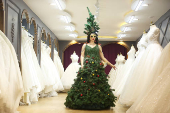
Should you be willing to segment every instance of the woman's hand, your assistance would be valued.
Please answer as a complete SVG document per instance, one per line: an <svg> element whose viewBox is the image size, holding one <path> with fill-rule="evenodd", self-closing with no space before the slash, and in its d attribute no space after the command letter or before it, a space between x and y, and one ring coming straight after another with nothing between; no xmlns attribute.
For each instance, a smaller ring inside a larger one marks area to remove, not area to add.
<svg viewBox="0 0 170 113"><path fill-rule="evenodd" d="M110 66L115 69L113 70L117 69L115 65Z"/></svg>

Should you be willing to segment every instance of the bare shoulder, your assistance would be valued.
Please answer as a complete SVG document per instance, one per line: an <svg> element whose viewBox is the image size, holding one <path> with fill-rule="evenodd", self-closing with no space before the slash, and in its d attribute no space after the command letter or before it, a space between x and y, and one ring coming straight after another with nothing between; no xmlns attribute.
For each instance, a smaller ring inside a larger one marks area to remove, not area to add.
<svg viewBox="0 0 170 113"><path fill-rule="evenodd" d="M84 43L82 47L82 49L84 49L86 45L86 43Z"/></svg>
<svg viewBox="0 0 170 113"><path fill-rule="evenodd" d="M100 44L99 43L98 46L101 50L102 48Z"/></svg>

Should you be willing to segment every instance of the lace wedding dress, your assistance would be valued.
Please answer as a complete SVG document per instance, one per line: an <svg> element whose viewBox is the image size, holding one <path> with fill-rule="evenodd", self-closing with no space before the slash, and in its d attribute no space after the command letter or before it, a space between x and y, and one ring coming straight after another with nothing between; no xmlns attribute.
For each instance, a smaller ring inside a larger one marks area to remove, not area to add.
<svg viewBox="0 0 170 113"><path fill-rule="evenodd" d="M9 40L1 30L0 33L0 69L0 73L1 71L0 78L0 113L16 113L18 108L20 99L23 94L23 84L21 76L21 72L20 71L18 62L16 53L13 46Z"/></svg>
<svg viewBox="0 0 170 113"><path fill-rule="evenodd" d="M139 76L139 78L137 82L138 83L133 85L135 85L134 92L132 93L133 101L134 102L130 109L128 109L127 113L134 113L135 106L136 106L143 97L146 92L147 92L151 85L154 77L154 75L152 75L152 71L157 62L161 55L162 49L161 45L158 43L158 39L160 34L160 30L155 25L151 25L153 26L150 26L150 31L148 33L146 39L147 37L148 42L148 46L145 52L140 61L139 66L137 70L137 76Z"/></svg>
<svg viewBox="0 0 170 113"><path fill-rule="evenodd" d="M137 45L138 49L138 53L135 54L138 54L133 64L133 66L130 71L126 82L121 94L119 100L120 103L125 105L130 106L132 103L132 93L134 90L135 85L133 84L137 84L136 83L139 78L138 73L137 75L137 71L139 64L139 63L146 49L147 45L146 38L147 34L143 34L142 38L141 39L138 43Z"/></svg>
<svg viewBox="0 0 170 113"><path fill-rule="evenodd" d="M71 55L70 59L71 57L72 62L66 69L61 79L63 85L65 90L69 90L71 87L73 83L74 85L74 79L76 79L77 73L80 67L81 67L78 62L79 57L77 56L75 52Z"/></svg>

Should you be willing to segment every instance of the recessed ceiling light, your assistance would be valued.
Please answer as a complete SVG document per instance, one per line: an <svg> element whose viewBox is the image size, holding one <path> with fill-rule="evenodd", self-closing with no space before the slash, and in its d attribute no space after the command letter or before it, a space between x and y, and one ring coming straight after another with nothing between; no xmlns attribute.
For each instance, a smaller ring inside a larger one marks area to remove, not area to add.
<svg viewBox="0 0 170 113"><path fill-rule="evenodd" d="M141 6L150 6L148 4L144 4Z"/></svg>

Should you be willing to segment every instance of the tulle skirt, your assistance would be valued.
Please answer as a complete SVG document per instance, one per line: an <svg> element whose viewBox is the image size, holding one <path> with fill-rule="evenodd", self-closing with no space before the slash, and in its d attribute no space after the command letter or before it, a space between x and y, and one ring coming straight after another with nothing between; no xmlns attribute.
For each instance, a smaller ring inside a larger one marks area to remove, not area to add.
<svg viewBox="0 0 170 113"><path fill-rule="evenodd" d="M119 64L117 68L117 73L116 78L114 82L111 86L112 89L117 89L118 86L121 80L122 76L123 75L121 75L124 64L122 63L123 64Z"/></svg>
<svg viewBox="0 0 170 113"><path fill-rule="evenodd" d="M112 68L108 75L109 75L108 83L111 87L112 86L116 78L117 74L117 69Z"/></svg>
<svg viewBox="0 0 170 113"><path fill-rule="evenodd" d="M136 110L132 113L170 113L170 62L167 67L164 70L157 78L154 83L154 84L150 89L146 95L137 106L135 109Z"/></svg>
<svg viewBox="0 0 170 113"><path fill-rule="evenodd" d="M17 110L18 105L19 107L19 102L23 93L23 84L20 71L18 62L16 53L13 47L13 46L5 35L0 30L0 53L1 58L0 56L1 63L0 64L2 66L1 69L4 69L0 71L0 79L2 76L2 80L1 78L0 83L1 81L0 86L1 90L0 95L0 106L4 105L2 113L4 112L7 113L15 113ZM0 111L1 109L3 107L0 107ZM6 89L3 89L4 88Z"/></svg>
<svg viewBox="0 0 170 113"><path fill-rule="evenodd" d="M145 90L145 93L141 93L138 99L137 100L130 109L129 111L131 112L131 111L135 112L136 107L138 106L140 102L147 94L146 92L150 91L149 90L153 85L154 84L155 84L156 79L159 78L160 75L165 68L168 64L170 61L170 42L164 49L162 52L161 56L157 62L156 63L154 67L151 71L150 75L147 75L152 77L150 81L148 82L151 83L147 85L148 90ZM142 104L139 105L142 106Z"/></svg>
<svg viewBox="0 0 170 113"><path fill-rule="evenodd" d="M71 63L66 69L61 79L64 89L68 90L69 89L71 88L72 84L74 84L74 79L76 79L77 73L80 67L81 66L77 63Z"/></svg>
<svg viewBox="0 0 170 113"><path fill-rule="evenodd" d="M135 60L133 65L128 75L128 77L124 87L120 96L119 101L121 104L131 105L131 101L130 98L131 100L130 96L131 98L131 93L132 93L135 86L134 84L136 83L138 76L135 74L139 65L138 65L145 51L145 49L143 49L139 54Z"/></svg>

